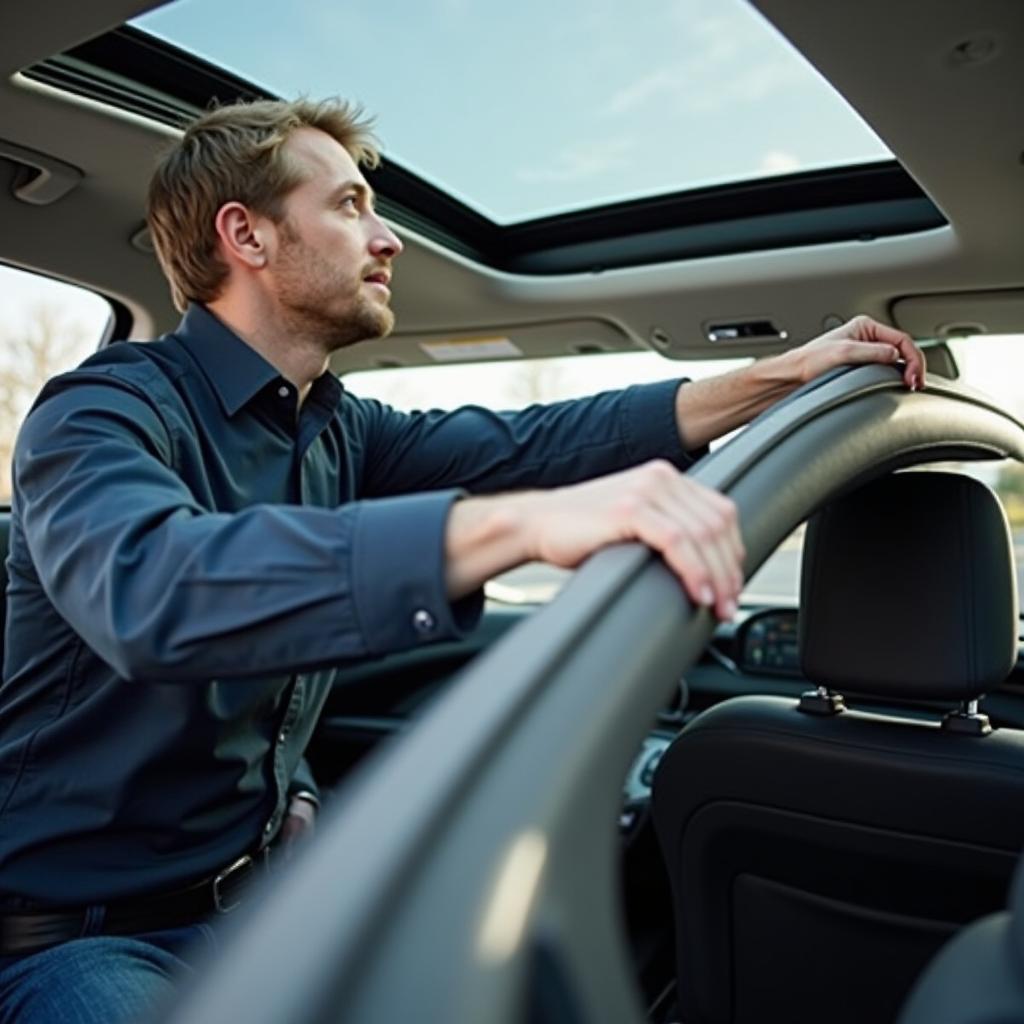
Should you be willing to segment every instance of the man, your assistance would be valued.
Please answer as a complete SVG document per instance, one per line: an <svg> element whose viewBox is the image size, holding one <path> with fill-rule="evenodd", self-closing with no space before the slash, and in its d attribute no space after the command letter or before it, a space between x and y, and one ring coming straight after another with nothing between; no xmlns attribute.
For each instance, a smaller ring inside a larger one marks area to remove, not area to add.
<svg viewBox="0 0 1024 1024"><path fill-rule="evenodd" d="M129 1021L147 1010L210 937L205 920L237 899L237 884L271 848L309 827L317 796L300 758L340 664L461 634L477 621L485 579L533 558L572 567L606 543L637 538L661 553L693 601L729 618L736 609L744 553L733 504L679 472L708 441L741 424L804 381L841 363L904 360L907 386L921 386L924 362L908 336L863 318L791 352L708 382L656 384L504 417L477 409L408 416L346 394L327 368L331 352L391 331L390 286L402 243L379 218L360 166L377 160L367 125L345 104L300 102L227 107L203 115L164 159L152 182L148 218L160 260L184 319L176 332L152 343L115 345L47 385L22 429L15 456L7 646L0 741L0 1020Z"/></svg>

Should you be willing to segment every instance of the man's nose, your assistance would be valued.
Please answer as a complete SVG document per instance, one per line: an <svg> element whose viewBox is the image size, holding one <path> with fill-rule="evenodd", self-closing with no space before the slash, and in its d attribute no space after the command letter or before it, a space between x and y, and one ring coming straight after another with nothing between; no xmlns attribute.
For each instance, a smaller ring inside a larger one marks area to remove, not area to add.
<svg viewBox="0 0 1024 1024"><path fill-rule="evenodd" d="M392 259L401 254L404 247L397 235L382 221L374 216L374 230L369 243L370 253L376 256Z"/></svg>

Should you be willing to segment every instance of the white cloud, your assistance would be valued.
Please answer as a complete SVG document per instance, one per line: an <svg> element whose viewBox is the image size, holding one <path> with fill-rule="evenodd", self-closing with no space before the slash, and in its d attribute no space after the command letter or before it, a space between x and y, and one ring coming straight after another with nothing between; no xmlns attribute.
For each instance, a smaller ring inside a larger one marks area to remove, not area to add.
<svg viewBox="0 0 1024 1024"><path fill-rule="evenodd" d="M672 17L686 30L680 33L682 48L677 60L647 73L613 92L604 105L603 114L613 116L626 114L648 103L659 103L669 108L669 113L709 113L744 104L756 103L796 85L805 84L813 74L802 61L774 48L766 51L763 26L755 19L724 17L710 4L692 0L679 0Z"/></svg>
<svg viewBox="0 0 1024 1024"><path fill-rule="evenodd" d="M626 113L644 104L664 96L671 96L677 94L682 86L679 69L663 68L639 79L614 93L607 102L605 109L606 114L616 115Z"/></svg>
<svg viewBox="0 0 1024 1024"><path fill-rule="evenodd" d="M739 62L741 70L718 65L713 61L702 58L653 71L617 90L607 100L603 109L604 115L617 116L629 113L647 104L656 103L669 108L669 113L701 113L714 112L739 105L756 103L778 93L800 80L801 72L784 61L765 61L745 67Z"/></svg>
<svg viewBox="0 0 1024 1024"><path fill-rule="evenodd" d="M774 174L781 174L797 170L801 167L801 160L794 154L779 150L772 150L763 154L758 164L757 169L759 173Z"/></svg>
<svg viewBox="0 0 1024 1024"><path fill-rule="evenodd" d="M517 179L530 184L578 182L620 168L629 168L629 155L633 148L633 140L617 137L591 143L584 143L564 149L550 163L521 169L517 173Z"/></svg>

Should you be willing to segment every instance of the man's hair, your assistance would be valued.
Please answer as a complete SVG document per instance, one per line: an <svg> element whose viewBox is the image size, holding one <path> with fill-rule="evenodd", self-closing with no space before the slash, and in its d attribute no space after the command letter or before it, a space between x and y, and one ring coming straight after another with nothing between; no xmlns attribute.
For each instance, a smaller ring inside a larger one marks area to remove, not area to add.
<svg viewBox="0 0 1024 1024"><path fill-rule="evenodd" d="M187 127L181 140L162 157L149 186L147 222L161 267L169 280L175 306L182 312L190 301L209 302L217 297L229 270L217 252L216 211L233 200L278 222L283 218L283 197L303 181L303 172L282 149L295 130L308 126L322 131L341 143L356 163L375 168L380 160L371 122L358 107L337 98L319 102L303 99L292 101L259 101L212 108Z"/></svg>

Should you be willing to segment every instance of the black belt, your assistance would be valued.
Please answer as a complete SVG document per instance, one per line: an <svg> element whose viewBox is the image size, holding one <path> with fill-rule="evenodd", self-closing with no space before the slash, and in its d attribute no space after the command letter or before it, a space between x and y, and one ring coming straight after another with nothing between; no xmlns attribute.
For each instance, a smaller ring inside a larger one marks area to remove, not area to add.
<svg viewBox="0 0 1024 1024"><path fill-rule="evenodd" d="M190 887L156 896L143 896L104 905L101 926L89 927L90 920L96 912L85 908L32 908L0 912L0 956L24 955L89 934L121 935L146 933L195 923L213 915L228 913L239 905L249 883L266 870L267 857L265 851L255 856L243 856L214 876Z"/></svg>

